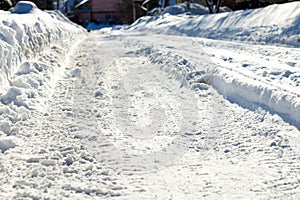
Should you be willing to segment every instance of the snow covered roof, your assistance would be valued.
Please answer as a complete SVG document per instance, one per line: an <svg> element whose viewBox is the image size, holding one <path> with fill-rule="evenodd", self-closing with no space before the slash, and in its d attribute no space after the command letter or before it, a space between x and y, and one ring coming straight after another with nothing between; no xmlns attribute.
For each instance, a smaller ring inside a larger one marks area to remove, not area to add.
<svg viewBox="0 0 300 200"><path fill-rule="evenodd" d="M75 8L77 8L86 3L90 1L91 0L84 0L82 1L76 5L75 4Z"/></svg>

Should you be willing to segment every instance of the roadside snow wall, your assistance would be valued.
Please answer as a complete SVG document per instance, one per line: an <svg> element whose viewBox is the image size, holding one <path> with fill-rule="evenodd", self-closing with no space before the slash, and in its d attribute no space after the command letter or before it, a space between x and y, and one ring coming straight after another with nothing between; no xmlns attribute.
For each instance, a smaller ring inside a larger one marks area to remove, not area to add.
<svg viewBox="0 0 300 200"><path fill-rule="evenodd" d="M263 85L259 80L253 80L252 78L244 77L237 77L224 69L222 70L214 70L212 77L212 84L215 89L226 98L233 102L238 104L249 109L255 110L259 107L267 108L271 113L280 115L285 121L295 126L300 130L300 101L299 94L288 91L278 88L274 86L267 85Z"/></svg>
<svg viewBox="0 0 300 200"><path fill-rule="evenodd" d="M12 78L18 71L24 62L32 60L38 57L40 53L47 49L52 45L56 44L70 48L70 41L74 40L78 32L84 32L65 20L59 13L52 12L46 13L34 7L26 12L22 6L10 12L0 12L0 68L0 93L5 93L11 86L10 82Z"/></svg>
<svg viewBox="0 0 300 200"><path fill-rule="evenodd" d="M136 21L128 30L134 30L156 33L179 35L185 35L195 37L200 37L223 40L237 41L240 43L254 43L272 45L286 46L300 48L300 2L293 2L279 5L275 4L264 8L244 10L232 12L225 12L217 14L208 14L207 8L193 3L191 9L187 9L185 4L183 4L167 8L162 14L152 17L144 17ZM300 129L300 106L299 93L287 91L272 85L263 84L259 81L244 77L238 77L230 71L216 65L208 74L212 74L211 81L214 88L221 94L231 101L243 106L254 109L258 106L266 107L270 112L278 114L288 122L294 125ZM281 69L282 73L278 73L284 78L290 74L297 77L298 72L294 74L288 70ZM295 66L293 71L297 71Z"/></svg>
<svg viewBox="0 0 300 200"><path fill-rule="evenodd" d="M138 20L133 24L130 29L150 32L192 36L195 37L203 37L207 38L237 41L241 41L264 44L282 44L300 48L300 2L285 3L287 4L273 5L258 9L252 9L233 12L225 12L217 14L207 14L208 12L206 8L193 3L191 9L187 11L185 3L179 6L167 8L162 14L153 17L145 17Z"/></svg>
<svg viewBox="0 0 300 200"><path fill-rule="evenodd" d="M32 2L20 1L12 11L0 11L0 105L0 133L9 134L12 124L27 118L30 109L37 109L31 106L39 100L37 97L46 97L55 85L60 73L64 71L67 55L74 46L79 37L84 38L85 31L80 27L75 25L58 12L44 12L38 9Z"/></svg>

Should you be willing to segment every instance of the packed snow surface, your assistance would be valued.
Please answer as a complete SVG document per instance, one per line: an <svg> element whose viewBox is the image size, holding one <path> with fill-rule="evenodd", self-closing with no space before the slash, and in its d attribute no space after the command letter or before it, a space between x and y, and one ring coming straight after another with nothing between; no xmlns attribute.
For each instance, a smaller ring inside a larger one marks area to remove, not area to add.
<svg viewBox="0 0 300 200"><path fill-rule="evenodd" d="M88 33L72 23L59 12L42 12L29 2L21 2L10 12L0 10L0 199L300 199L300 87L299 35L300 3L296 2L258 9L207 15L207 8L194 4L189 11L184 4L170 7L158 16L141 18L130 26L106 28Z"/></svg>

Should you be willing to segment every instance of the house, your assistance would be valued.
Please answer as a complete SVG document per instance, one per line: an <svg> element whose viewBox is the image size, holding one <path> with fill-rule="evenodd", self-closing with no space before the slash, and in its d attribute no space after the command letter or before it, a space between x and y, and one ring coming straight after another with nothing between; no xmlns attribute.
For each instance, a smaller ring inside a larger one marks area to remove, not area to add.
<svg viewBox="0 0 300 200"><path fill-rule="evenodd" d="M81 0L79 1L77 0L75 4L74 8L72 12L68 13L70 19L75 22L83 25L87 22L94 22L100 24L125 24L132 23L135 19L140 17L146 14L146 13L141 7L143 0Z"/></svg>
<svg viewBox="0 0 300 200"><path fill-rule="evenodd" d="M111 23L117 21L118 21L119 9L120 3L123 1L117 0L82 0L81 2L74 6L74 18L80 23L88 22L107 23Z"/></svg>

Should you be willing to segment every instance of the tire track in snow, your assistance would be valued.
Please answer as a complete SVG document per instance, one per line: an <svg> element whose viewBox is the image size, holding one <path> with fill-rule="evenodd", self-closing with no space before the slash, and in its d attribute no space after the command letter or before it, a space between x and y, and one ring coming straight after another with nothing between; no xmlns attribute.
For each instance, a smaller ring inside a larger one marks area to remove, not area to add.
<svg viewBox="0 0 300 200"><path fill-rule="evenodd" d="M78 126L78 135L84 145L107 170L108 174L114 177L119 177L125 186L124 180L119 174L128 176L127 181L139 179L145 174L165 169L185 154L196 135L206 138L205 143L198 141L198 147L201 151L201 157L205 157L211 149L210 144L213 140L213 136L208 137L208 129L198 132L200 123L209 125L212 117L203 115L198 119L199 110L205 110L208 101L195 98L194 92L184 86L185 81L177 75L165 73L158 65L151 62L149 58L152 54L150 49L142 48L132 52L132 46L129 50L124 43L119 43L115 37L113 42L106 38L105 43L91 43L84 48L90 52L87 60L83 58L82 73L77 82L75 100L88 99L89 102L77 103L73 105ZM101 45L103 49L109 46L108 53L99 54L95 44ZM138 183L132 186L132 190L143 190ZM116 47L120 52L114 53ZM203 91L203 96L207 92Z"/></svg>
<svg viewBox="0 0 300 200"><path fill-rule="evenodd" d="M198 124L198 107L196 99L193 93L184 88L180 88L180 83L172 81L172 77L168 77L156 66L150 63L147 58L136 56L124 57L116 63L113 68L112 73L110 82L113 83L112 88L112 107L116 125L120 131L117 141L119 148L124 148L126 152L122 154L126 159L123 160L124 164L131 168L130 166L135 165L139 168L138 170L143 173L147 173L168 166L185 152L187 147L191 141L190 136L198 134L198 128L194 125ZM138 169L128 169L126 170L134 171ZM125 69L128 65L130 68Z"/></svg>
<svg viewBox="0 0 300 200"><path fill-rule="evenodd" d="M166 67L167 62L176 68L176 62L183 60L161 52L154 52L152 47L150 54L145 54L145 50L138 41L136 47L133 40L129 49L125 39L116 37L107 37L92 35L75 56L81 59L80 63L81 76L77 77L75 86L70 87L70 95L73 99L72 110L74 114L74 123L77 127L75 137L79 139L85 149L89 151L94 157L98 167L94 171L103 182L108 179L114 183L107 195L116 196L127 199L132 198L168 199L223 198L263 197L274 198L293 197L299 189L299 152L296 147L299 139L294 128L287 125L278 117L272 115L261 109L251 111L230 103L209 86L206 90L197 90L196 93L199 97L198 111L201 117L197 125L199 130L194 134L187 136L192 140L185 144L184 152L167 164L163 163L158 170L150 170L140 166L148 166L149 162L140 163L131 158L137 157L144 152L143 146L136 142L142 135L129 135L134 125L125 126L132 123L150 124L150 129L154 130L161 126L151 126L148 113L150 106L157 107L160 101L147 101L159 95L170 100L165 107L157 112L162 114L162 110L169 110L170 118L169 124L174 125L181 120L181 116L176 114L176 97L169 94L167 89L162 86L158 87L154 84L156 80L165 81L162 74L152 77L158 73L163 73L158 67ZM193 75L189 81L196 83L202 76L200 71L186 71ZM134 77L137 81L130 96L125 89L127 84L135 84ZM166 78L176 79L182 81L170 71ZM75 187L68 187L72 191L86 191ZM124 120L125 127L119 127L117 122ZM145 146L159 144L162 140L155 143L145 142ZM161 118L157 117L154 121L167 118L165 113ZM155 116L159 116L156 111L150 110ZM152 150L145 147L146 152ZM137 49L132 53L132 47ZM117 129L123 129L125 134ZM129 101L134 102L131 107ZM127 135L126 130L131 130ZM160 145L156 149L162 149ZM147 135L146 139L152 138ZM145 76L148 80L144 81Z"/></svg>

